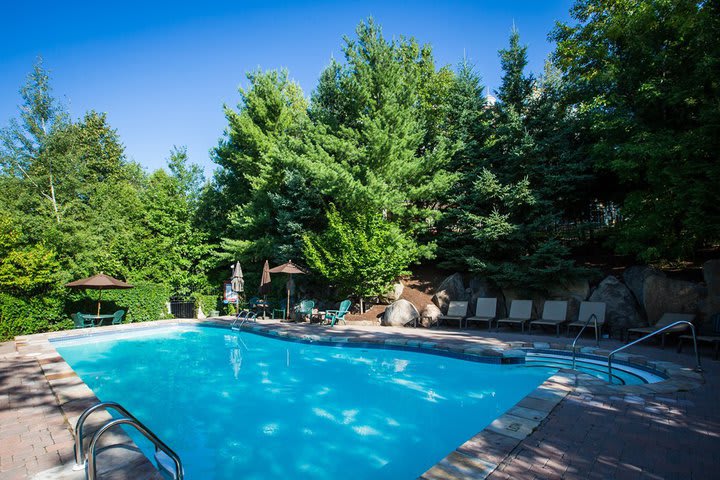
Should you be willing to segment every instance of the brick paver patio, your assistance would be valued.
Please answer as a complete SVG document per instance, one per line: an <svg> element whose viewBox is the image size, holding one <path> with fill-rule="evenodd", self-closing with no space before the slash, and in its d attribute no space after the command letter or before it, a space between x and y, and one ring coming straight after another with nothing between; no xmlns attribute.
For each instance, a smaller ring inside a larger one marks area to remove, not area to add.
<svg viewBox="0 0 720 480"><path fill-rule="evenodd" d="M528 425L538 426L515 445L504 437L486 429L481 442L469 442L450 455L486 468L485 473L442 473L443 478L464 478L519 479L626 479L703 479L720 478L720 409L720 364L705 353L703 360L705 369L704 384L694 390L671 393L604 392L570 385L568 394L549 406L541 419ZM61 386L67 372L54 370L43 364L55 359L30 354L23 341L18 344L19 354L13 342L0 344L0 480L30 478L39 472L72 462L72 418L66 419L59 403L67 400L52 391L51 384ZM295 336L320 335L339 341L381 340L419 345L439 342L459 349L500 347L508 342L529 341L555 343L569 340L547 336L477 330L468 331L357 326L337 326L332 329L316 325L260 322L270 328ZM673 349L662 350L654 346L632 346L632 353L692 367L694 359L689 349L678 355ZM542 397L528 399L515 413L521 417L544 405ZM603 339L602 348L613 348L621 343ZM147 478L141 475L126 478Z"/></svg>

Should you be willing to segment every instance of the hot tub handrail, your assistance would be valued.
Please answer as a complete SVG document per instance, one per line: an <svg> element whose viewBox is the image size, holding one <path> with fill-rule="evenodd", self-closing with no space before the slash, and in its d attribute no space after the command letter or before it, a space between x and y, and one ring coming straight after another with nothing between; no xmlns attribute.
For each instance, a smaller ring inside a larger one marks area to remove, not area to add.
<svg viewBox="0 0 720 480"><path fill-rule="evenodd" d="M113 409L125 417L137 420L132 414L119 403L112 401L106 401L104 402L100 402L88 408L81 414L76 423L75 432L75 463L74 470L80 470L84 468L86 459L83 450L83 443L84 435L83 430L84 424L88 417L94 412L100 409Z"/></svg>
<svg viewBox="0 0 720 480"><path fill-rule="evenodd" d="M96 480L96 466L95 462L96 454L96 449L98 441L105 432L118 425L128 425L133 427L154 444L156 451L159 449L169 456L173 460L176 471L175 480L183 480L184 476L184 472L180 458L177 454L142 423L133 417L123 417L109 422L95 432L88 448L89 452L88 457L87 480Z"/></svg>
<svg viewBox="0 0 720 480"><path fill-rule="evenodd" d="M586 320L584 324L575 338L572 344L572 369L575 369L576 363L576 351L575 347L576 343L589 323L591 319L594 320L594 324L596 341L596 346L599 346L599 335L597 317L593 312Z"/></svg>
<svg viewBox="0 0 720 480"><path fill-rule="evenodd" d="M658 330L650 333L630 343L624 345L612 351L608 356L608 378L611 383L612 381L612 357L617 353L656 335L662 333L679 325L686 324L690 326L692 334L696 360L696 365L695 372L703 372L697 346L697 343L695 327L691 322L684 320L679 320Z"/></svg>

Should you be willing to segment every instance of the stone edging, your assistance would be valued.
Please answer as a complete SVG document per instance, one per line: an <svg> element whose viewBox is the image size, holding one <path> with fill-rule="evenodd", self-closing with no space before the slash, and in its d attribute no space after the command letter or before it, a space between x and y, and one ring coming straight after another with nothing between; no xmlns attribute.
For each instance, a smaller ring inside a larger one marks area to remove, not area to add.
<svg viewBox="0 0 720 480"><path fill-rule="evenodd" d="M421 476L426 480L462 478L486 478L520 442L537 429L549 414L569 392L603 394L646 394L667 393L698 388L703 381L702 375L669 362L652 361L643 356L620 353L615 356L618 362L658 371L668 378L658 383L641 385L611 385L595 377L570 370L561 370L550 378L480 432L452 452ZM110 333L172 325L204 325L228 328L230 322L219 319L198 320L192 319L178 319L143 323L116 325L99 329L75 330L16 337L16 348L19 353L36 357L73 433L76 421L82 411L99 400L56 351L50 340L95 335L99 330ZM467 342L459 344L402 339L360 338L352 336L301 334L282 329L281 325L261 325L255 323L244 325L242 329L254 333L287 340L339 346L364 344L464 358L493 363L519 363L529 349L572 351L572 346L560 343L528 342L508 342L505 347L477 345ZM577 348L578 353L607 357L610 351L589 347ZM148 467L153 471L133 478L153 478L157 472L147 459L143 471Z"/></svg>

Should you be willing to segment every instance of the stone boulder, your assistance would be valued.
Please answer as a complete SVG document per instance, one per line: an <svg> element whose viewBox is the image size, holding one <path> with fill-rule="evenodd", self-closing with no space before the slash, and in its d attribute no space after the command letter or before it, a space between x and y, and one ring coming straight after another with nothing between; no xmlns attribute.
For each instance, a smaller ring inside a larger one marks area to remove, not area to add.
<svg viewBox="0 0 720 480"><path fill-rule="evenodd" d="M419 313L415 306L410 302L404 299L400 299L390 305L386 308L381 320L381 325L386 326L404 326L415 319L419 318Z"/></svg>
<svg viewBox="0 0 720 480"><path fill-rule="evenodd" d="M432 302L439 307L443 314L446 314L450 301L458 301L469 300L463 281L461 273L455 273L442 281L437 290L435 295L432 298Z"/></svg>
<svg viewBox="0 0 720 480"><path fill-rule="evenodd" d="M699 314L701 305L707 297L708 289L698 284L682 280L678 280L660 276L649 276L645 281L643 289L644 307L650 325L654 325L664 313L688 313Z"/></svg>
<svg viewBox="0 0 720 480"><path fill-rule="evenodd" d="M613 276L608 276L597 287L590 296L589 301L606 303L606 322L613 336L617 338L621 337L624 330L628 328L632 328L640 326L644 326L644 321L639 313L635 299L629 288Z"/></svg>
<svg viewBox="0 0 720 480"><path fill-rule="evenodd" d="M661 271L653 267L640 265L628 267L623 273L623 281L633 294L640 308L641 314L645 316L646 314L644 307L644 285L647 278L654 276L665 277L665 274Z"/></svg>
<svg viewBox="0 0 720 480"><path fill-rule="evenodd" d="M470 279L468 287L469 307L470 315L474 315L477 301L478 298L498 298L498 314L503 316L506 311L505 300L501 289L490 280L482 277L475 276Z"/></svg>
<svg viewBox="0 0 720 480"><path fill-rule="evenodd" d="M708 260L703 265L703 275L707 290L707 296L703 304L701 309L705 319L709 321L712 317L720 315L720 259Z"/></svg>
<svg viewBox="0 0 720 480"><path fill-rule="evenodd" d="M400 298L404 290L404 286L400 281L392 286L387 292L382 295L378 296L378 303L383 304L390 304L394 302Z"/></svg>
<svg viewBox="0 0 720 480"><path fill-rule="evenodd" d="M437 322L438 317L442 314L441 310L434 304L430 303L423 308L420 314L421 317L420 324L423 327L429 327Z"/></svg>

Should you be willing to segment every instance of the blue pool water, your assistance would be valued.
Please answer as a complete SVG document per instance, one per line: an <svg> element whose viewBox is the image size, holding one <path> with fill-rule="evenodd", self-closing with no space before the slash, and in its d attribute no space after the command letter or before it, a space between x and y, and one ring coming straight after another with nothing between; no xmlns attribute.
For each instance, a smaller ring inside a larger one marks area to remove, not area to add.
<svg viewBox="0 0 720 480"><path fill-rule="evenodd" d="M119 401L181 456L188 480L235 479L392 479L415 478L501 415L556 371L552 368L488 364L407 351L324 346L284 341L248 333L215 328L175 327L149 330L123 338L97 336L55 343L57 350L101 400Z"/></svg>

